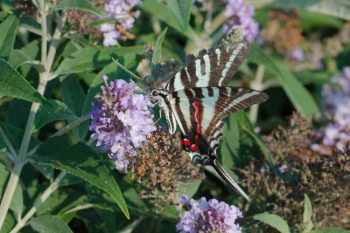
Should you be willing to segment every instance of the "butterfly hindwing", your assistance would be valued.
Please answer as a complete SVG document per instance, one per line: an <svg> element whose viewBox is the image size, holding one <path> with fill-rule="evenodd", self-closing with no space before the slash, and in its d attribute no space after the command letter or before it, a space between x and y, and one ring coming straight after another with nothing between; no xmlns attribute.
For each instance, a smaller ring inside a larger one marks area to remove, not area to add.
<svg viewBox="0 0 350 233"><path fill-rule="evenodd" d="M200 153L207 154L209 148L215 153L222 135L223 119L230 115L232 113L243 109L255 104L261 103L267 99L267 95L261 92L248 89L231 87L207 87L197 88L199 87L172 92L167 98L170 104L170 107L183 134L187 136L190 142L197 145L199 147Z"/></svg>

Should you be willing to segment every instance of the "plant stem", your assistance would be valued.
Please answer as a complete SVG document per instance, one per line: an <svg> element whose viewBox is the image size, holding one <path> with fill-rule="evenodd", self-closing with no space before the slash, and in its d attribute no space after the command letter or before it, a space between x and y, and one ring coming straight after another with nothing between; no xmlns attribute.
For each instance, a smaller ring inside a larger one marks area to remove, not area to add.
<svg viewBox="0 0 350 233"><path fill-rule="evenodd" d="M7 184L0 206L0 230L1 230L11 202L23 167L26 163L27 159L26 156L29 146L31 138L31 129L33 125L36 113L39 107L39 103L34 102L31 106L30 112L27 120L23 136L18 154L15 161L14 166L11 172L10 178ZM41 61L45 66L47 59L47 22L46 17L47 17L45 0L41 0L40 3L41 27L42 36L41 45L42 50L41 53ZM43 94L45 90L47 82L47 78L46 77L47 71L43 72L45 73L40 73L39 78L39 84L36 90L41 94Z"/></svg>
<svg viewBox="0 0 350 233"><path fill-rule="evenodd" d="M20 173L23 167L24 163L17 163L13 168L8 182L6 188L5 192L0 205L0 230L1 230L11 202L18 182Z"/></svg>
<svg viewBox="0 0 350 233"><path fill-rule="evenodd" d="M258 91L262 91L263 87L263 79L265 71L265 66L263 65L259 65L257 69L257 71L255 79L251 84L251 88ZM258 115L259 105L256 104L251 107L249 114L249 118L252 123L255 124L257 120Z"/></svg>
<svg viewBox="0 0 350 233"><path fill-rule="evenodd" d="M33 216L40 207L47 199L52 193L56 191L59 186L61 181L64 177L66 174L65 172L61 172L57 177L50 185L35 202L34 205L27 213L23 218L24 219L20 219L15 226L10 232L11 233L15 233L22 229L25 225Z"/></svg>

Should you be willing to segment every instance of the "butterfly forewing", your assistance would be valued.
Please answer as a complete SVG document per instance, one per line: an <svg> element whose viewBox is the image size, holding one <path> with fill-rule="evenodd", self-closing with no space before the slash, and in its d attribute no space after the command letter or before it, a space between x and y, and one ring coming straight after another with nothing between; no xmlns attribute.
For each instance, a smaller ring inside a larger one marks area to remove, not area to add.
<svg viewBox="0 0 350 233"><path fill-rule="evenodd" d="M255 104L263 102L267 99L267 95L261 92L248 89L231 87L204 87L200 88L191 88L171 93L168 97L168 101L170 104L170 108L173 112L183 134L187 136L189 140L199 146L200 153L207 154L209 147L215 153L222 135L223 119L230 115L232 113L243 109Z"/></svg>
<svg viewBox="0 0 350 233"><path fill-rule="evenodd" d="M199 87L224 86L228 85L229 82L246 56L248 49L248 44L241 42L230 45L222 46L205 51L200 57L192 61L184 68L175 74L173 78L169 80L165 87L168 91L172 92L184 89Z"/></svg>

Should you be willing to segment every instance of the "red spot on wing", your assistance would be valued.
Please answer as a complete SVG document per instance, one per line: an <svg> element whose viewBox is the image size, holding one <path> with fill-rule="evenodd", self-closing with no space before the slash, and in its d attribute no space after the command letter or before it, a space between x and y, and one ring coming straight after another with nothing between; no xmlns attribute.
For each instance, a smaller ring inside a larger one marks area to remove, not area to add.
<svg viewBox="0 0 350 233"><path fill-rule="evenodd" d="M197 145L193 144L191 146L191 151L197 151L199 148Z"/></svg>
<svg viewBox="0 0 350 233"><path fill-rule="evenodd" d="M197 141L199 140L199 136L201 132L201 128L199 116L200 110L200 106L198 101L196 101L198 100L194 101L195 115L195 120L197 125L196 130L197 128L197 132L195 136L195 140Z"/></svg>
<svg viewBox="0 0 350 233"><path fill-rule="evenodd" d="M185 140L184 138L182 142L184 146L190 146L191 142L187 139L185 137Z"/></svg>

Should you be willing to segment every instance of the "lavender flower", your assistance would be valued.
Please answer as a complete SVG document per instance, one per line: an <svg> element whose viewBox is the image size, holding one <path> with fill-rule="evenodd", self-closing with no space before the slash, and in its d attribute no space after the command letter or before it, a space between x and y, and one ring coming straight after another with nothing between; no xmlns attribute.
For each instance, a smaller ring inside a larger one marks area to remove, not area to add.
<svg viewBox="0 0 350 233"><path fill-rule="evenodd" d="M91 121L90 130L94 131L90 138L97 140L97 145L107 152L108 156L115 161L115 165L118 170L123 171L127 174L129 166L136 162L136 149L141 147L147 140L147 135L156 130L156 128L153 123L153 116L150 111L151 102L133 82L128 83L123 80L118 80L107 83L107 76L103 76L105 86L102 86L102 94L97 95L93 104L93 109L90 115Z"/></svg>
<svg viewBox="0 0 350 233"><path fill-rule="evenodd" d="M350 67L345 67L343 70L343 75L339 77L340 76L333 76L331 79L331 84L326 84L323 88L324 103L327 110L332 114L333 118L333 122L328 124L325 128L320 134L323 138L322 141L324 145L323 146L334 146L338 149L343 151L346 147L350 145ZM324 151L322 146L313 145L312 144L312 149L315 150Z"/></svg>
<svg viewBox="0 0 350 233"><path fill-rule="evenodd" d="M252 42L257 36L259 31L259 27L252 17L253 17L254 13L254 9L252 6L244 4L243 0L228 0L228 3L226 7L225 14L225 15L228 19L228 20L224 26L224 30L226 34L227 33L233 30L238 27L242 30L243 35L248 41Z"/></svg>
<svg viewBox="0 0 350 233"><path fill-rule="evenodd" d="M140 17L140 11L131 11L134 7L141 4L140 0L109 0L104 6L104 10L105 14L102 19L111 19L116 21L116 23L104 23L100 25L99 29L103 34L104 39L103 44L106 46L113 46L118 44L118 39L131 39L132 35L126 31L132 28L134 24L136 18Z"/></svg>
<svg viewBox="0 0 350 233"><path fill-rule="evenodd" d="M304 59L304 55L303 51L299 48L296 48L292 50L289 55L289 58L294 61L299 62L303 61Z"/></svg>
<svg viewBox="0 0 350 233"><path fill-rule="evenodd" d="M217 233L241 233L241 229L238 224L235 224L236 219L242 217L242 212L236 207L232 205L230 206L224 202L220 202L215 199L211 199L208 201L204 197L198 200L189 199L186 195L180 198L180 204L184 206L188 210L184 212L181 216L180 221L176 226L178 231L182 233L214 232Z"/></svg>

